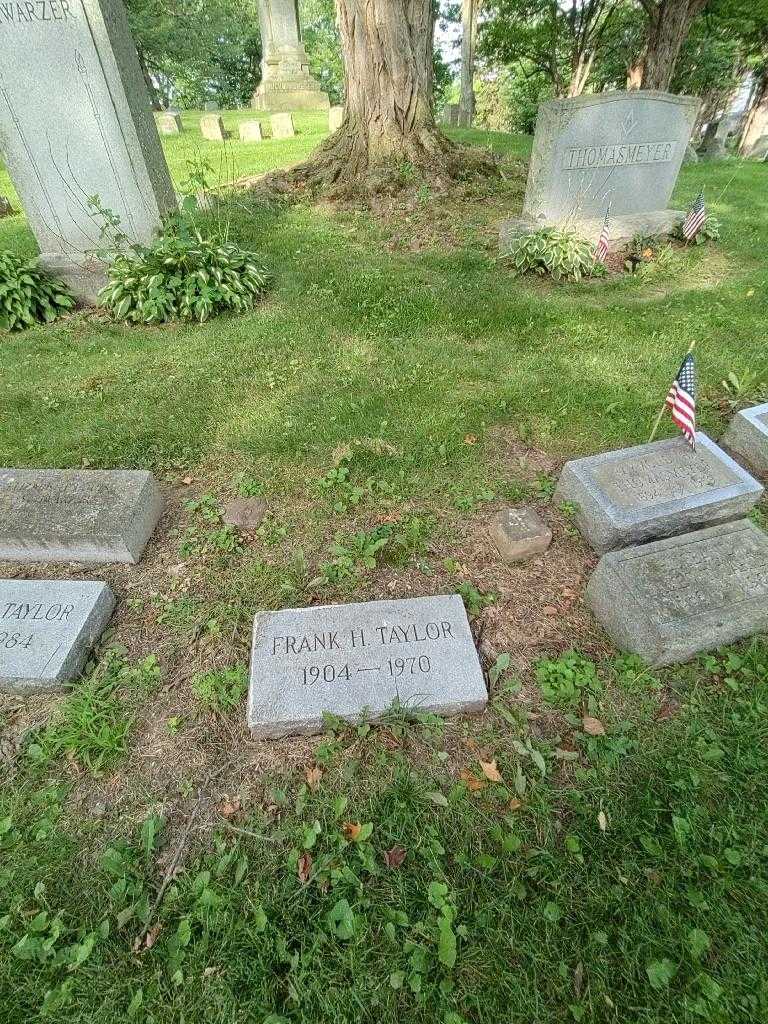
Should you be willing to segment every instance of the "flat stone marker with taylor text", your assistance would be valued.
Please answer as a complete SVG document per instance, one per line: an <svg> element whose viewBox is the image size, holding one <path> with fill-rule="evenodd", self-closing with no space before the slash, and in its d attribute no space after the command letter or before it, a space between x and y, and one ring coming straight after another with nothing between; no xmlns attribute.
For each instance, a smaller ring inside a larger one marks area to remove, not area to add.
<svg viewBox="0 0 768 1024"><path fill-rule="evenodd" d="M504 508L495 515L490 526L490 536L505 561L514 562L524 560L547 551L552 539L552 533L535 510L530 508Z"/></svg>
<svg viewBox="0 0 768 1024"><path fill-rule="evenodd" d="M768 535L746 519L685 535L604 554L586 590L586 602L619 648L641 655L653 667L685 661L701 652L768 629Z"/></svg>
<svg viewBox="0 0 768 1024"><path fill-rule="evenodd" d="M88 654L108 623L115 605L115 599L109 587L103 582L57 580L45 581L11 580L0 580L0 691L29 692L60 688L80 674Z"/></svg>
<svg viewBox="0 0 768 1024"><path fill-rule="evenodd" d="M159 519L162 509L162 499L159 487L151 472L133 471L0 469L0 561L34 562L137 563Z"/></svg>
<svg viewBox="0 0 768 1024"><path fill-rule="evenodd" d="M292 114L287 112L273 114L270 119L272 135L273 139L280 139L293 137L295 133L293 118Z"/></svg>
<svg viewBox="0 0 768 1024"><path fill-rule="evenodd" d="M733 417L722 440L723 445L745 461L759 473L768 474L768 402L763 404L742 410Z"/></svg>
<svg viewBox="0 0 768 1024"><path fill-rule="evenodd" d="M239 136L241 141L246 142L258 142L262 141L262 133L260 120L251 119L240 123L239 128Z"/></svg>
<svg viewBox="0 0 768 1024"><path fill-rule="evenodd" d="M682 437L665 440L568 462L563 468L554 497L556 503L568 502L575 506L575 522L583 536L597 552L604 552L735 519L747 514L763 493L762 486L702 432L696 434L697 449L694 453Z"/></svg>
<svg viewBox="0 0 768 1024"><path fill-rule="evenodd" d="M453 595L263 612L255 616L247 722L254 736L265 738L322 731L324 711L354 721L366 715L375 720L397 701L408 708L446 715L480 711L487 705L487 689L461 597Z"/></svg>

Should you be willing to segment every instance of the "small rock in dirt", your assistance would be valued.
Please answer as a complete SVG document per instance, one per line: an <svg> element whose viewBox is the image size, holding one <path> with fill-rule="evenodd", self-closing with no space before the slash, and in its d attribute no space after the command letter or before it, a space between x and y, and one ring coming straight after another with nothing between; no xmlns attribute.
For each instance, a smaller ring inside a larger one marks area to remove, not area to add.
<svg viewBox="0 0 768 1024"><path fill-rule="evenodd" d="M504 561L514 562L528 559L547 550L552 540L552 532L546 525L535 510L528 508L502 508L491 523L490 534Z"/></svg>
<svg viewBox="0 0 768 1024"><path fill-rule="evenodd" d="M222 510L222 517L225 524L245 530L254 530L259 526L267 511L267 504L266 499L259 497L241 498L230 501Z"/></svg>

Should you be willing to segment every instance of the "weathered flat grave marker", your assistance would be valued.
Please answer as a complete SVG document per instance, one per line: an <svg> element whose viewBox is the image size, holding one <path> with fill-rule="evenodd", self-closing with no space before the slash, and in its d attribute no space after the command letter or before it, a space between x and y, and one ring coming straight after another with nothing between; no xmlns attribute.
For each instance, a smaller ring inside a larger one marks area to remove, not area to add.
<svg viewBox="0 0 768 1024"><path fill-rule="evenodd" d="M27 692L60 688L79 674L92 647L106 627L115 605L115 598L106 583L86 581L33 581L0 579L0 691Z"/></svg>
<svg viewBox="0 0 768 1024"><path fill-rule="evenodd" d="M239 135L241 141L248 142L258 142L262 141L262 134L260 121L254 119L240 122Z"/></svg>
<svg viewBox="0 0 768 1024"><path fill-rule="evenodd" d="M227 136L224 129L222 117L214 112L203 116L200 120L200 130L204 138L210 141L222 142L226 141Z"/></svg>
<svg viewBox="0 0 768 1024"><path fill-rule="evenodd" d="M742 520L604 555L587 587L586 602L618 647L641 655L650 665L659 666L685 661L701 651L711 649L768 628L768 536L748 520Z"/></svg>
<svg viewBox="0 0 768 1024"><path fill-rule="evenodd" d="M490 536L504 559L511 562L524 560L547 551L552 539L552 533L535 510L530 508L504 508L497 513L490 526Z"/></svg>
<svg viewBox="0 0 768 1024"><path fill-rule="evenodd" d="M747 513L761 496L763 487L703 433L697 433L697 452L692 451L683 438L665 440L569 462L564 466L555 495L555 503L569 502L575 505L575 521L581 533L596 551L603 552L739 518Z"/></svg>
<svg viewBox="0 0 768 1024"><path fill-rule="evenodd" d="M768 473L768 403L739 411L732 419L721 442L730 450L741 457L760 473Z"/></svg>
<svg viewBox="0 0 768 1024"><path fill-rule="evenodd" d="M353 721L365 714L379 718L397 699L402 706L446 715L483 709L487 703L487 691L462 599L456 595L297 609L257 614L254 627L247 723L256 737L275 738L290 734L321 731L324 711Z"/></svg>
<svg viewBox="0 0 768 1024"><path fill-rule="evenodd" d="M137 563L155 527L162 511L162 499L158 485L150 472L134 471L0 469L0 561L108 563L112 562Z"/></svg>
<svg viewBox="0 0 768 1024"><path fill-rule="evenodd" d="M282 112L273 114L270 119L271 124L272 136L275 139L281 139L295 136L293 117L290 112Z"/></svg>

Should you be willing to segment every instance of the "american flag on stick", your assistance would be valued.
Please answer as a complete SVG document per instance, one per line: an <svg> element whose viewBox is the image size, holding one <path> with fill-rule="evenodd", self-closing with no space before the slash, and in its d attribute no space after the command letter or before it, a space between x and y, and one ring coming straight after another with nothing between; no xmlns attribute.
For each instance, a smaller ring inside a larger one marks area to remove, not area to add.
<svg viewBox="0 0 768 1024"><path fill-rule="evenodd" d="M682 233L686 241L691 241L696 235L706 221L706 211L703 191L700 191L687 214L682 226Z"/></svg>
<svg viewBox="0 0 768 1024"><path fill-rule="evenodd" d="M695 366L693 355L689 352L685 357L678 373L669 391L665 404L670 408L673 421L679 427L692 449L696 450L695 436L696 432L696 422L695 417L696 395Z"/></svg>
<svg viewBox="0 0 768 1024"><path fill-rule="evenodd" d="M602 229L598 241L596 249L595 258L596 262L604 263L608 252L609 230L609 222L610 206L607 211Z"/></svg>

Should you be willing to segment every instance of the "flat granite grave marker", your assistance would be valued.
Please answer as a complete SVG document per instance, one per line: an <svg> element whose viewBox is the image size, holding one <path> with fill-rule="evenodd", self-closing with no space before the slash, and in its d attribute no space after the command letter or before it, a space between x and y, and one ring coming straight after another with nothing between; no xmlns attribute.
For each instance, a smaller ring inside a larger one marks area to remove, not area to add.
<svg viewBox="0 0 768 1024"><path fill-rule="evenodd" d="M275 139L280 139L293 137L295 133L293 118L292 114L288 112L280 112L272 115L270 119L272 136Z"/></svg>
<svg viewBox="0 0 768 1024"><path fill-rule="evenodd" d="M40 248L42 264L65 279L80 298L93 302L105 280L103 266L95 257L96 251L108 248L112 235L103 236L104 219L87 200L96 195L102 208L120 218L119 230L132 242L149 244L166 215L178 207L125 12L121 0L39 0L30 3L0 4L0 146L5 163Z"/></svg>
<svg viewBox="0 0 768 1024"><path fill-rule="evenodd" d="M763 404L742 410L733 417L722 440L723 445L750 464L757 471L764 474L768 473L768 402Z"/></svg>
<svg viewBox="0 0 768 1024"><path fill-rule="evenodd" d="M220 142L226 141L227 135L224 128L222 118L219 114L213 113L203 115L200 121L200 127L201 133L206 140Z"/></svg>
<svg viewBox="0 0 768 1024"><path fill-rule="evenodd" d="M254 625L247 723L255 737L275 738L290 734L319 732L323 727L323 711L355 721L362 716L379 717L397 700L409 708L446 715L483 710L487 703L487 691L462 599L456 595L293 609L256 614Z"/></svg>
<svg viewBox="0 0 768 1024"><path fill-rule="evenodd" d="M136 564L159 519L162 509L162 498L157 482L149 471L136 471L0 469L0 561L109 563L118 562Z"/></svg>
<svg viewBox="0 0 768 1024"><path fill-rule="evenodd" d="M60 688L79 674L92 647L106 627L115 605L115 599L109 587L103 582L57 580L45 581L11 580L0 580L0 691L29 692Z"/></svg>
<svg viewBox="0 0 768 1024"><path fill-rule="evenodd" d="M768 628L768 536L751 522L743 520L606 554L601 559L586 590L586 602L618 647L642 656L652 667L682 662L700 653Z"/></svg>
<svg viewBox="0 0 768 1024"><path fill-rule="evenodd" d="M583 536L600 553L735 519L747 514L763 493L762 486L702 432L696 434L697 448L694 453L683 438L665 440L568 462L563 468L554 497L556 503L568 502L575 506L575 522Z"/></svg>
<svg viewBox="0 0 768 1024"><path fill-rule="evenodd" d="M239 136L241 141L248 142L258 142L262 141L262 133L260 121L253 119L241 122L239 126Z"/></svg>
<svg viewBox="0 0 768 1024"><path fill-rule="evenodd" d="M504 221L499 234L503 251L515 236L548 226L566 227L595 242L602 228L607 208L611 206L610 241L613 246L636 235L669 232L684 216L684 211L667 210L700 104L699 98L654 91L622 91L591 94L545 102L539 105L522 217Z"/></svg>
<svg viewBox="0 0 768 1024"><path fill-rule="evenodd" d="M519 561L530 558L547 550L552 540L552 533L535 510L530 508L504 508L495 515L490 527L491 538L505 560L511 562Z"/></svg>

